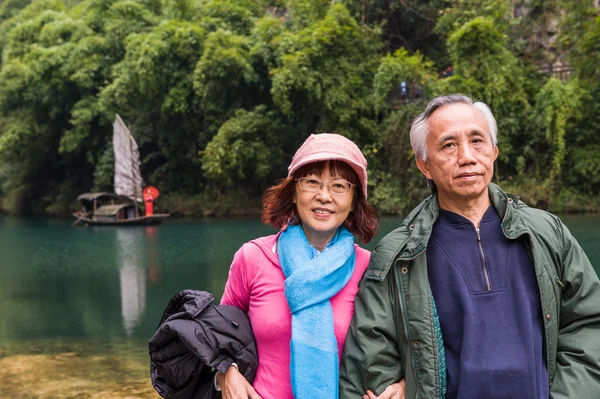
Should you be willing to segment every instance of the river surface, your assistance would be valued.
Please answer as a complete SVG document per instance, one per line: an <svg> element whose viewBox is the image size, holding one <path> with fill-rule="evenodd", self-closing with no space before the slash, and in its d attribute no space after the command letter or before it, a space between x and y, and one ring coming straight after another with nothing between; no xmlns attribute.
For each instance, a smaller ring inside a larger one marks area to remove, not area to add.
<svg viewBox="0 0 600 399"><path fill-rule="evenodd" d="M230 263L236 250L249 239L276 232L253 219L229 220L169 220L162 225L153 227L71 227L71 220L65 220L0 216L0 363L0 369L8 367L9 371L0 372L0 392L9 392L11 396L24 398L117 397L143 398L156 396L149 387L147 341L155 331L163 310L172 295L186 288L210 291L220 300ZM598 273L600 269L600 215L566 215L563 220L581 244ZM60 385L53 388L51 383L57 376L55 369L63 364L65 368L63 378L79 375L70 390L82 388L77 395L69 396ZM383 218L380 234L366 247L372 249L381 237L399 225L401 218ZM95 393L108 383L129 391L120 397L116 390L103 396ZM45 388L36 392L20 385L35 384L36 372L39 380L46 377ZM27 366L34 375L26 378ZM17 371L13 365L22 364ZM44 365L49 366L46 375Z"/></svg>

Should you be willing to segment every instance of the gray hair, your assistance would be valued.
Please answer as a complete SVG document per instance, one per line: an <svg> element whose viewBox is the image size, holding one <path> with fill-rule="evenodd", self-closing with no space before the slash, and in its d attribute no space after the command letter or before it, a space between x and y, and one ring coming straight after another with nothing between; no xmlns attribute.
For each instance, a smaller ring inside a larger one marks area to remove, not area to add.
<svg viewBox="0 0 600 399"><path fill-rule="evenodd" d="M431 115L440 108L448 105L460 103L469 105L481 112L487 121L488 128L494 147L497 146L497 123L488 105L482 102L474 102L470 97L460 94L449 94L451 95L440 96L433 99L427 104L425 111L417 116L412 124L410 132L410 142L417 159L427 160L428 156L427 142L427 138L429 131L428 122Z"/></svg>

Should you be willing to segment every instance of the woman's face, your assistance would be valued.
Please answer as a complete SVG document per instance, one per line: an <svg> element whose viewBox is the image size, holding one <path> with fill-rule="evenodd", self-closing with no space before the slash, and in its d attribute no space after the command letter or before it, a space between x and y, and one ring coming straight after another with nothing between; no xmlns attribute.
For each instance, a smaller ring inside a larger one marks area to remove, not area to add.
<svg viewBox="0 0 600 399"><path fill-rule="evenodd" d="M352 187L348 193L335 193L330 190L329 186L323 184L317 192L306 191L301 188L298 182L295 188L293 201L296 205L301 224L306 235L310 243L320 251L329 242L334 235L336 231L345 221L353 209L354 187ZM309 179L327 183L337 179L345 180L342 176L332 174L327 163L319 175L314 173L303 176L303 179Z"/></svg>

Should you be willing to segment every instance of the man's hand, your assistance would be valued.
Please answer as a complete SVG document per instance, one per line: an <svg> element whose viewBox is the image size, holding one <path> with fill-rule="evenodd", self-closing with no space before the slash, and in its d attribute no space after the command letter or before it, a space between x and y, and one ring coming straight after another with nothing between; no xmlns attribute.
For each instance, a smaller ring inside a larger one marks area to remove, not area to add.
<svg viewBox="0 0 600 399"><path fill-rule="evenodd" d="M223 399L263 399L254 389L251 385L239 371L236 367L230 366L226 374L218 373L217 379L221 389Z"/></svg>
<svg viewBox="0 0 600 399"><path fill-rule="evenodd" d="M375 396L372 391L368 390L366 395L363 396L363 399L405 399L405 386L406 384L404 378L397 383L395 383L387 387L379 396Z"/></svg>

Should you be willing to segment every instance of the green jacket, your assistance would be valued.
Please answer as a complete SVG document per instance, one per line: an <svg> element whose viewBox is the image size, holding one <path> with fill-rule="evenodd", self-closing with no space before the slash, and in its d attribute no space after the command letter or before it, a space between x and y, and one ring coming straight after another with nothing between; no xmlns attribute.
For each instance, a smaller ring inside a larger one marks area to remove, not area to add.
<svg viewBox="0 0 600 399"><path fill-rule="evenodd" d="M340 375L340 398L361 398L369 388L378 396L387 386L404 378L406 382L406 398L444 398L446 372L443 345L438 319L428 280L426 250L432 227L439 214L437 196L431 196L420 204L398 227L379 242L372 254L369 266L360 284L360 288L355 300L355 313L346 340ZM548 372L551 398L596 399L600 397L600 282L583 250L558 217L541 210L528 207L515 196L506 193L493 183L489 185L490 200L501 218L504 235L510 239L523 239L534 265L539 288L545 329L545 357Z"/></svg>

